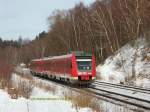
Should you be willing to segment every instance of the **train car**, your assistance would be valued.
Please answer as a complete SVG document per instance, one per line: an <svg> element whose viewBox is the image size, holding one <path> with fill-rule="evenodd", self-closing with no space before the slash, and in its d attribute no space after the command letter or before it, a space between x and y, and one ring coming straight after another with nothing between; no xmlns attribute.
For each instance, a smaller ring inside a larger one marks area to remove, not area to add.
<svg viewBox="0 0 150 112"><path fill-rule="evenodd" d="M96 67L94 54L81 51L75 51L77 52L72 52L66 55L59 56L55 56L41 59L36 59L31 61L30 66L29 65L32 74L50 78L53 79L61 80L67 82L74 84L89 84L93 82L96 76Z"/></svg>

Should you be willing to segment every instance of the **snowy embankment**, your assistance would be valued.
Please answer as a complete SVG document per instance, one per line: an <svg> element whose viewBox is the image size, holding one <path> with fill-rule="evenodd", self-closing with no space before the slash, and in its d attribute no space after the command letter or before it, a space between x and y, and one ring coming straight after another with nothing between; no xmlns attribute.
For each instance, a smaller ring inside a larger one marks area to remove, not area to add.
<svg viewBox="0 0 150 112"><path fill-rule="evenodd" d="M23 84L22 88L25 88L25 86L33 86L29 98L27 99L22 96L18 96L18 98L16 99L11 99L12 97L5 91L0 89L0 112L42 112L61 112L75 112L77 111L73 104L69 99L65 99L64 95L63 94L63 90L65 89L64 87L62 91L61 89L63 88L54 88L56 89L60 89L56 91L51 88L56 86L52 84L47 81L42 81L39 79L38 78L32 79L32 83L28 83L31 82L29 79L22 78L18 75L13 73L12 78L13 85L15 88L19 88L17 87L21 85L20 84L25 82L26 85L24 86ZM80 112L86 112L86 111L90 112L93 110L85 106L85 108L81 108L77 110ZM47 88L48 87L50 88Z"/></svg>
<svg viewBox="0 0 150 112"><path fill-rule="evenodd" d="M32 99L26 99L21 97L17 99L11 99L11 97L5 91L1 90L0 91L0 112L42 112L50 112L48 111L55 112L76 112L76 109L72 107L72 103L68 101L62 100L56 96L50 94L42 91L42 90L38 88L34 88L33 90L33 94L31 96ZM80 112L91 111L91 109L87 108L83 108L78 111ZM34 98L39 98L37 97L42 97L44 99L45 97L45 100L37 100ZM51 100L46 100L46 98L53 99Z"/></svg>
<svg viewBox="0 0 150 112"><path fill-rule="evenodd" d="M114 83L131 83L139 86L148 87L149 84L150 86L150 49L149 44L145 39L141 38L132 43L131 45L131 43L124 46L113 55L106 59L103 65L98 65L97 68L97 73L100 77L102 81L104 81Z"/></svg>
<svg viewBox="0 0 150 112"><path fill-rule="evenodd" d="M117 111L122 112L127 111L125 112L130 112L130 108L124 107L125 106L120 106L113 104L110 102L106 102L102 100L96 98L92 96L81 93L76 92L64 87L59 86L46 80L42 80L38 78L34 77L32 79L33 83L29 83L30 81L31 80L22 77L22 76L15 74L13 74L12 79L14 87L18 88L19 85L20 87L20 82L22 83L27 82L25 83L26 85L24 86L33 86L31 93L28 99L22 96L18 96L18 99L11 99L11 96L5 91L0 89L0 112L47 112L94 112L115 112ZM53 86L55 89L54 91L52 88ZM23 88L25 87L23 86L22 86Z"/></svg>

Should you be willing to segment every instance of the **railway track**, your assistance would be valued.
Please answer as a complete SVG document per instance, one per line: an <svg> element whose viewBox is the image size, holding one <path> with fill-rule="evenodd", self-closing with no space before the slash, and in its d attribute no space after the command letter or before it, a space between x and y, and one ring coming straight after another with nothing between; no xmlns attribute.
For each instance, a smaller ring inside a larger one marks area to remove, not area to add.
<svg viewBox="0 0 150 112"><path fill-rule="evenodd" d="M90 84L89 89L91 93L102 96L118 101L128 104L141 108L148 110L150 110L150 92L149 90L136 87L129 86L128 88L128 86L124 86L120 85L107 83L98 81L95 81L91 86Z"/></svg>
<svg viewBox="0 0 150 112"><path fill-rule="evenodd" d="M147 110L149 111L150 109L150 91L148 90L136 87L129 86L124 86L116 84L107 83L98 81L96 81L87 88L81 87L81 88L73 86L68 85L67 83L62 83L64 82L49 80L51 81L56 84L63 87L68 87L68 88L73 90L77 92L80 92L91 95L98 98L102 99L109 102L110 99L113 100L112 103L117 104L121 103L126 104L136 107L140 108L141 109ZM145 99L144 97L138 97L138 95L136 96L137 93L143 94L141 95L144 96L146 95ZM121 90L123 91L122 93L118 90L117 92L116 89L116 88ZM37 76L38 77L42 79L45 79L45 78ZM117 102L115 101L119 102L120 103L115 103L113 102ZM114 89L114 91L111 90ZM148 96L149 98L147 98ZM121 105L123 104L119 104ZM47 79L48 80L50 79ZM131 94L128 94L129 93Z"/></svg>
<svg viewBox="0 0 150 112"><path fill-rule="evenodd" d="M102 82L97 80L92 84L95 85L100 85L112 87L118 88L122 89L131 90L135 92L138 92L143 93L150 94L150 89L146 89L135 86L131 86L118 84L114 84L105 82Z"/></svg>
<svg viewBox="0 0 150 112"><path fill-rule="evenodd" d="M136 106L136 108L148 111L150 111L150 91L149 89L145 89L137 87L129 86L114 84L103 82L97 81L97 80L87 88L82 87L82 89L77 87L71 86L66 83L65 83L58 81L54 81L50 79L44 77L38 76L35 77L42 79L43 80L47 80L52 82L60 86L64 87L68 87L68 88L77 92L81 92L101 99L118 105L122 105L126 104L131 106L131 110L135 108Z"/></svg>

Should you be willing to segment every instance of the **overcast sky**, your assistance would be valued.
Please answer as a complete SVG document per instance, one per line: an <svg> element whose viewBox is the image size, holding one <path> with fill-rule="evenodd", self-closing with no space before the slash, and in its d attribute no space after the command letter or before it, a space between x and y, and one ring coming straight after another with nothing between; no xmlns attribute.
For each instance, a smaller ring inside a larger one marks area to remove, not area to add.
<svg viewBox="0 0 150 112"><path fill-rule="evenodd" d="M66 9L68 9L74 7L75 5L76 4L82 1L86 5L92 4L91 3L96 0L0 0L0 37L3 39L8 40L12 39L14 40L18 39L19 36L22 36L22 38L27 38L32 39L41 32L45 30L46 32L48 28L48 23L47 18L57 9L61 10Z"/></svg>

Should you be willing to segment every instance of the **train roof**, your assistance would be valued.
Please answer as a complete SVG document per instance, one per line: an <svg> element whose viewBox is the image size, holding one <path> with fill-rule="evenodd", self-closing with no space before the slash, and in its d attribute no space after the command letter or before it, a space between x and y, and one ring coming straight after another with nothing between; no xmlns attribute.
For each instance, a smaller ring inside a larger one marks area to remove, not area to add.
<svg viewBox="0 0 150 112"><path fill-rule="evenodd" d="M92 53L91 52L79 51L72 51L71 54L75 54L75 56L92 56Z"/></svg>
<svg viewBox="0 0 150 112"><path fill-rule="evenodd" d="M59 59L72 57L72 54L66 54L68 55L55 56L46 57L38 59L31 60L33 61L37 61L46 60L44 61L48 60Z"/></svg>
<svg viewBox="0 0 150 112"><path fill-rule="evenodd" d="M44 61L48 60L59 59L68 58L72 57L73 53L75 56L92 56L92 53L88 52L80 51L74 51L70 52L68 54L59 56L52 56L39 59L35 59L31 61L37 61L46 60Z"/></svg>

